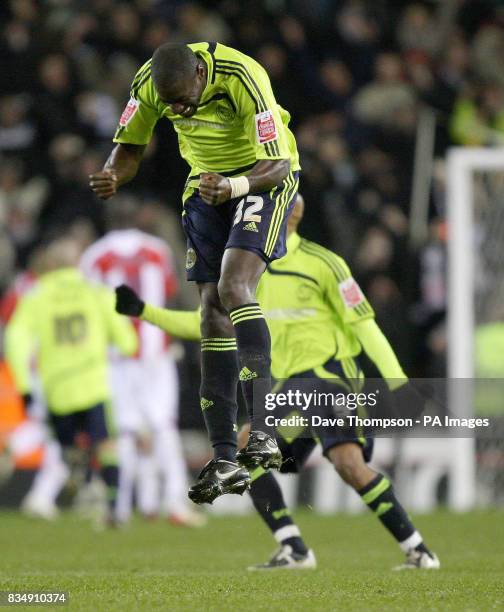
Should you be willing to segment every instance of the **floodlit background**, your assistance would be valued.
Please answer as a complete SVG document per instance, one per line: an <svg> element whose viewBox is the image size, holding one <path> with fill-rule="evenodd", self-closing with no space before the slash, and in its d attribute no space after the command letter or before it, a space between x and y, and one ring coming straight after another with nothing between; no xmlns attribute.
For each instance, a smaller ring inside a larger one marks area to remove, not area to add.
<svg viewBox="0 0 504 612"><path fill-rule="evenodd" d="M444 377L448 371L447 350L448 270L447 240L451 239L447 205L450 182L445 155L449 146L497 148L504 145L504 9L498 2L451 0L439 2L288 0L197 2L158 0L117 1L113 0L7 0L0 5L0 303L2 319L7 321L23 288L20 273L37 270L36 248L47 237L67 230L87 246L106 231L106 207L88 188L88 175L101 168L111 148L111 139L137 68L165 41L217 41L234 46L257 59L268 70L278 102L290 111L303 166L301 190L308 204L300 233L345 256L376 312L377 319L409 376ZM446 503L460 509L504 503L504 450L502 446L504 403L498 396L489 407L469 405L469 411L491 411L495 418L496 441L452 447L448 442L379 440L376 455L377 464L393 475L406 507L424 512ZM476 348L469 357L476 375L502 377L504 369L501 293L488 294L501 283L504 191L499 163L491 173L480 167L470 204L477 212L475 254L491 233L493 250L481 260L468 254L467 266L477 266L474 296L483 287L475 322L461 333L474 334ZM166 240L174 252L181 281L177 303L182 309L196 306L195 290L183 280L185 248L180 222L180 196L187 172L170 125L161 120L137 178L114 199L141 205L139 227ZM8 454L10 435L27 417L22 414L6 367L0 364L0 506L16 508L27 491L45 452L42 445L28 453ZM195 472L209 456L197 399L199 347L187 343L176 344L180 379L180 417L187 460ZM334 477L331 467L316 456L304 476L283 481L291 503L302 502L323 513L362 510L359 498ZM229 498L216 502L216 512L249 512L248 499ZM61 503L70 505L77 491L66 489ZM458 501L453 482L466 492Z"/></svg>

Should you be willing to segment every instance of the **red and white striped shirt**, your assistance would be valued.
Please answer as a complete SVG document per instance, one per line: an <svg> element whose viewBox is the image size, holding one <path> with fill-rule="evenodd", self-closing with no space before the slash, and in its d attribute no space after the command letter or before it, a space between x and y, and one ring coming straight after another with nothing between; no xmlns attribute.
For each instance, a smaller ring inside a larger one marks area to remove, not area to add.
<svg viewBox="0 0 504 612"><path fill-rule="evenodd" d="M111 231L93 244L84 253L81 260L81 269L88 278L106 285L113 289L119 285L125 284L132 288L144 302L163 307L177 292L177 279L171 251L167 244L158 238L136 229ZM139 337L139 358L152 358L164 353L170 341L163 331L145 322L136 319L135 323Z"/></svg>

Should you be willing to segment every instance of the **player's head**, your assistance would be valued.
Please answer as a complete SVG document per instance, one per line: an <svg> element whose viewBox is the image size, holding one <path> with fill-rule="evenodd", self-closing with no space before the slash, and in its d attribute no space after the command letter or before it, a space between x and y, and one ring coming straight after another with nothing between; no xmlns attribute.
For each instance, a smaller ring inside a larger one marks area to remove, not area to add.
<svg viewBox="0 0 504 612"><path fill-rule="evenodd" d="M52 241L47 246L44 257L45 269L49 271L70 267L77 267L78 265L81 253L81 249L77 241L67 236L63 236Z"/></svg>
<svg viewBox="0 0 504 612"><path fill-rule="evenodd" d="M297 230L297 228L303 217L305 205L303 196L298 193L294 206L288 218L287 225L287 235L289 235Z"/></svg>
<svg viewBox="0 0 504 612"><path fill-rule="evenodd" d="M195 114L207 81L207 69L203 61L185 44L179 44L165 43L156 49L153 55L151 69L152 79L156 90L161 101L170 106L173 113L186 117L190 117Z"/></svg>
<svg viewBox="0 0 504 612"><path fill-rule="evenodd" d="M127 193L124 193L113 199L107 202L105 209L105 221L107 230L120 230L136 228L138 224L138 216L140 208L139 201L133 196Z"/></svg>

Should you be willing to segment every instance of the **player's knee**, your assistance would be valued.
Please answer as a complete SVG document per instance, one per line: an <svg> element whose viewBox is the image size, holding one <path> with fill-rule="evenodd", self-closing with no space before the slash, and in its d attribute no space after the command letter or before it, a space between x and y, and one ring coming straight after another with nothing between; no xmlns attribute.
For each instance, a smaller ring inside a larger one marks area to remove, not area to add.
<svg viewBox="0 0 504 612"><path fill-rule="evenodd" d="M216 312L227 313L220 300L216 284L207 284L200 291L200 295L202 316L209 316Z"/></svg>
<svg viewBox="0 0 504 612"><path fill-rule="evenodd" d="M218 333L226 335L233 334L233 329L226 309L221 302L217 290L201 294L201 310L202 332L204 336L212 335Z"/></svg>
<svg viewBox="0 0 504 612"><path fill-rule="evenodd" d="M202 308L201 313L202 335L205 337L220 335L224 337L232 336L234 333L233 327L229 319L228 312L224 309L206 308Z"/></svg>
<svg viewBox="0 0 504 612"><path fill-rule="evenodd" d="M218 291L221 302L228 311L244 304L251 303L255 299L247 282L234 278L223 276L220 280L218 286Z"/></svg>

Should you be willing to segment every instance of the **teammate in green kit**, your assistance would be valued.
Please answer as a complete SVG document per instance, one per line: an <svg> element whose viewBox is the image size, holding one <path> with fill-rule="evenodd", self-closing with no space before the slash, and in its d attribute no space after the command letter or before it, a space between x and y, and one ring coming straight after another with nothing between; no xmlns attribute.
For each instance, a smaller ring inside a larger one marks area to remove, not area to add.
<svg viewBox="0 0 504 612"><path fill-rule="evenodd" d="M59 443L65 448L73 446L78 432L85 432L89 438L101 469L101 475L106 485L109 505L108 523L115 523L115 504L119 478L113 428L107 406L110 401L110 392L108 378L108 350L110 345L117 347L123 355L131 356L137 349L137 340L134 328L129 321L118 316L114 309L113 295L109 291L91 284L83 277L77 268L80 252L78 246L70 239L60 238L49 245L44 256L48 271L41 275L33 289L20 300L13 315L6 328L5 339L6 358L12 371L17 388L28 404L31 400L31 360L36 355L37 369L41 379L43 394L48 408L50 424Z"/></svg>
<svg viewBox="0 0 504 612"><path fill-rule="evenodd" d="M290 115L276 103L267 72L251 58L222 44L221 43L165 44L158 48L151 59L142 66L133 80L130 99L121 117L114 140L117 144L101 172L90 176L90 186L100 198L106 199L114 195L117 189L136 175L143 154L158 120L164 117L171 121L178 135L180 152L191 168L183 196L183 223L187 238L187 278L198 283L201 301L202 381L200 393L205 420L215 457L204 469L188 496L197 503L211 502L222 493L242 493L250 484L248 468L281 466L281 454L274 438L274 428L265 424L263 402L257 400L253 410L253 383L262 380L266 390L270 385L270 334L255 295L256 286L267 265L284 255L286 222L297 192L299 164L295 140L288 127ZM236 396L238 379L242 385L252 426L247 446L236 455Z"/></svg>
<svg viewBox="0 0 504 612"><path fill-rule="evenodd" d="M267 319L272 338L272 374L279 383L274 388L274 392L302 389L305 382L307 391L313 391L314 384L319 392L354 391L362 388L363 376L356 358L363 350L375 364L391 389L403 402L414 401L413 392L392 348L374 320L374 313L343 259L317 244L301 238L295 231L303 213L303 200L299 198L288 222L287 256L270 266L259 284L258 297ZM407 557L401 568L439 568L438 558L428 549L395 495L389 480L369 467L374 441L355 429L331 427L313 429L300 427L297 432L290 428L277 427L277 436L283 457L282 472L296 472L301 468L319 440L326 456L346 483L356 490L363 500L397 541ZM315 567L315 557L302 540L299 528L294 524L274 475L260 467L252 472L251 495L256 508L281 546L269 562L249 569L299 568L306 569ZM161 327L173 335L189 339L198 339L198 313L164 310L140 302L129 288L123 286L117 289L117 310L125 314L133 314ZM275 412L275 416L289 416L296 412L291 406ZM245 441L248 427L241 432ZM331 405L325 416L330 416L333 409Z"/></svg>

